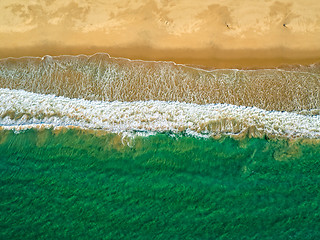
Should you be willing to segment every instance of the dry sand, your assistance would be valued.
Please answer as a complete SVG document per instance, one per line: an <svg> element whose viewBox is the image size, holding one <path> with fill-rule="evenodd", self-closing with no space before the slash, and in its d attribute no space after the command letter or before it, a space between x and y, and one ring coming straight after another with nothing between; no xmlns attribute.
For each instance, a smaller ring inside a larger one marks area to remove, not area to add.
<svg viewBox="0 0 320 240"><path fill-rule="evenodd" d="M203 0L199 2L192 0L178 0L174 1L162 0L76 0L0 0L0 58L10 57L73 54L92 54L98 52L108 52L112 56L151 60L172 60L176 62L214 67L271 67L283 64L308 64L320 61L320 0L287 0L277 1L267 0L263 1L249 0Z"/></svg>

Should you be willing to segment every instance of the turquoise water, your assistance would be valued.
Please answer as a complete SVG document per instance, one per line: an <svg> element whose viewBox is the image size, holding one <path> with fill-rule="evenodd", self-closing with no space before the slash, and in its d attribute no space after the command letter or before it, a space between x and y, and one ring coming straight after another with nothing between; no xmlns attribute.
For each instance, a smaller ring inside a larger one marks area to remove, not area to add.
<svg viewBox="0 0 320 240"><path fill-rule="evenodd" d="M159 133L155 135L131 138L95 130L63 129L59 131L51 129L30 129L17 133L12 130L0 130L0 208L1 239L319 239L320 206L320 144L318 140L304 139L287 139L245 138L241 140L225 137L216 140L191 137L183 134Z"/></svg>

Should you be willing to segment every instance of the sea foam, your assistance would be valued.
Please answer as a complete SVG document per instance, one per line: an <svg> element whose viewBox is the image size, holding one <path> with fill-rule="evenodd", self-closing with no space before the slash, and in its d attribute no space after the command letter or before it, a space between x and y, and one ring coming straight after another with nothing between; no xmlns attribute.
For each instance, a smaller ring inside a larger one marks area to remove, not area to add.
<svg viewBox="0 0 320 240"><path fill-rule="evenodd" d="M151 101L123 102L113 101L115 102L92 101L81 99L73 99L65 97L32 93L21 90L0 89L0 125L2 129L14 129L18 130L32 128L78 127L88 129L100 129L110 132L120 133L131 132L163 132L184 133L200 137L218 137L222 135L230 135L234 137L244 136L278 138L320 138L320 116L306 116L294 113L275 111L268 111L253 107L236 106L228 104L212 104L202 105L179 102Z"/></svg>
<svg viewBox="0 0 320 240"><path fill-rule="evenodd" d="M0 60L0 88L16 89L45 94L52 94L72 98L82 98L87 100L128 102L156 100L161 101L175 101L202 104L223 103L245 106L254 106L266 110L289 111L303 111L308 114L308 109L315 109L319 114L320 104L320 65L308 66L289 66L279 69L258 69L254 70L224 69L218 69L206 70L183 65L179 65L172 62L150 62L111 57L107 54L97 54L92 56L60 56L54 57L46 56L42 58L28 57L15 59L11 58Z"/></svg>

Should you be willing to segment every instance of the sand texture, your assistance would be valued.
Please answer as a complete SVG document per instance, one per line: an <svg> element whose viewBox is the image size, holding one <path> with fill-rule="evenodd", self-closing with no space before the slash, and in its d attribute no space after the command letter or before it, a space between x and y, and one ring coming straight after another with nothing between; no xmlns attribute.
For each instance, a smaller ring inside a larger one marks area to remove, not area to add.
<svg viewBox="0 0 320 240"><path fill-rule="evenodd" d="M81 0L77 1L65 0L46 1L42 0L1 0L0 5L0 58L10 57L71 54L92 54L96 52L107 52L114 56L151 60L172 60L183 63L222 67L235 67L239 66L266 67L283 64L309 64L319 61L320 51L320 2L316 0L303 0L261 1L245 0L241 1L233 0L220 1L216 0L204 0L200 2L191 0L181 0L173 1L157 0L149 1L103 0L97 1Z"/></svg>

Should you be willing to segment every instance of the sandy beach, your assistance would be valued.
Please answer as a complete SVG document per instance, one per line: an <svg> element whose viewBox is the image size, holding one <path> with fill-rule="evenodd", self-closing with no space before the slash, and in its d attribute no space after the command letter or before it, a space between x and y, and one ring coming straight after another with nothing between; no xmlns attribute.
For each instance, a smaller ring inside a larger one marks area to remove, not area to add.
<svg viewBox="0 0 320 240"><path fill-rule="evenodd" d="M285 64L311 64L320 61L320 3L316 0L308 0L258 1L246 0L242 1L228 0L222 2L217 0L209 0L198 2L189 0L171 1L160 0L154 1L139 0L135 1L116 0L110 1L92 1L84 0L75 2L70 0L36 1L2 0L0 4L0 58L28 56L93 54L97 52L106 52L115 57L123 57L132 59L155 60L169 60L181 63L196 65L201 65L214 68L230 68L234 67L251 68L275 67Z"/></svg>

